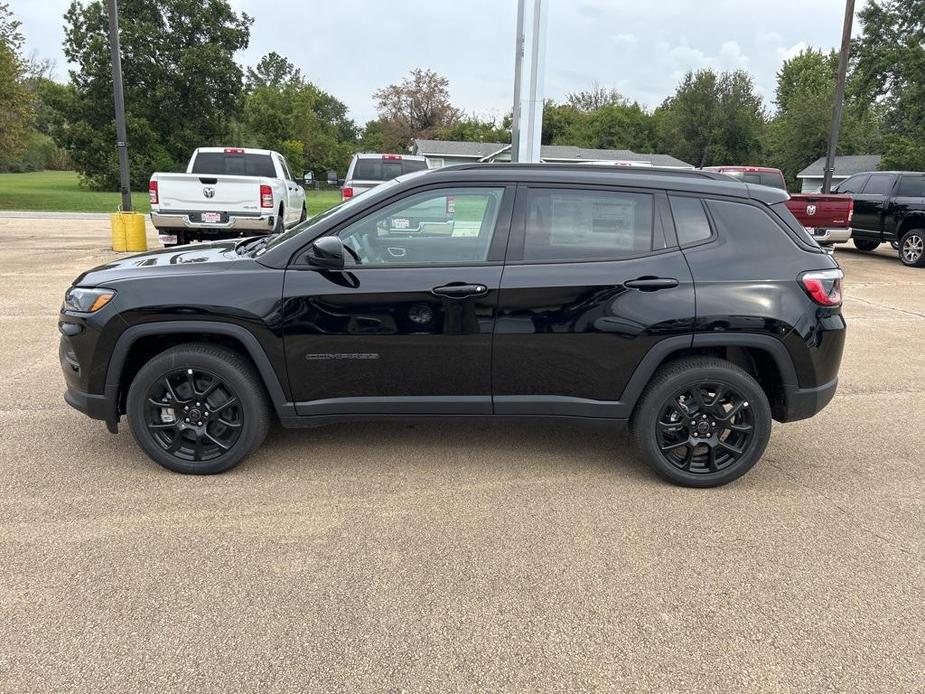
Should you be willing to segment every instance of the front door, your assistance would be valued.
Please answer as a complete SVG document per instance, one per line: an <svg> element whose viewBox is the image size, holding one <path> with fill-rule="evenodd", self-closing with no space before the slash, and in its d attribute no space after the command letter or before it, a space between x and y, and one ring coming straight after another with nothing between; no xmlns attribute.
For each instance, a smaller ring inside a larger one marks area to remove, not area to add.
<svg viewBox="0 0 925 694"><path fill-rule="evenodd" d="M291 387L300 415L347 414L489 414L491 410L491 343L514 188L461 186L433 188L414 193L376 209L336 231L350 254L344 272L323 271L295 263L287 272L284 287L284 321L285 347Z"/></svg>
<svg viewBox="0 0 925 694"><path fill-rule="evenodd" d="M629 413L620 400L629 379L649 349L664 338L675 337L682 342L692 334L695 313L692 277L680 249L669 246L664 227L671 224L664 193L604 188L520 187L508 259L502 279L492 365L494 409L497 414L556 415L623 418Z"/></svg>

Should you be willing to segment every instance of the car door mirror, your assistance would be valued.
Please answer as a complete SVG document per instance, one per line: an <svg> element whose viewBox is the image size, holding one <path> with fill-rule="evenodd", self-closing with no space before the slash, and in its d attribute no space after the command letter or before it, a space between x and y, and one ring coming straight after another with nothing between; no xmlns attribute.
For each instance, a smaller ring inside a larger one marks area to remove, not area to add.
<svg viewBox="0 0 925 694"><path fill-rule="evenodd" d="M306 262L314 266L332 270L336 270L343 269L345 264L344 258L345 254L344 245L340 238L336 236L326 236L318 239L312 243L305 256Z"/></svg>
<svg viewBox="0 0 925 694"><path fill-rule="evenodd" d="M327 183L331 185L338 185L338 178L336 170L328 170L326 175L327 177Z"/></svg>
<svg viewBox="0 0 925 694"><path fill-rule="evenodd" d="M314 184L314 175L313 171L303 171L303 183L308 186Z"/></svg>

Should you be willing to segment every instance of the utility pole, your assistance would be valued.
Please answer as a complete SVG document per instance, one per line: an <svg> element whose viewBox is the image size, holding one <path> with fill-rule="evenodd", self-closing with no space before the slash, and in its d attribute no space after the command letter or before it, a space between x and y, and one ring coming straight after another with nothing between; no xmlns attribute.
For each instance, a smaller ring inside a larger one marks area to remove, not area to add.
<svg viewBox="0 0 925 694"><path fill-rule="evenodd" d="M518 5L515 63L514 101L511 156L513 162L540 162L544 92L546 25L548 0L519 0Z"/></svg>
<svg viewBox="0 0 925 694"><path fill-rule="evenodd" d="M120 173L120 187L122 199L122 211L127 212L132 211L132 204L130 188L126 125L123 90L119 36L117 0L107 0L111 54L114 101L118 154Z"/></svg>
<svg viewBox="0 0 925 694"><path fill-rule="evenodd" d="M846 4L841 49L839 61L833 110L833 117L824 172L822 193L830 193L834 169L835 159L840 133L844 104L846 76L850 51L855 2L854 0L846 0Z"/></svg>

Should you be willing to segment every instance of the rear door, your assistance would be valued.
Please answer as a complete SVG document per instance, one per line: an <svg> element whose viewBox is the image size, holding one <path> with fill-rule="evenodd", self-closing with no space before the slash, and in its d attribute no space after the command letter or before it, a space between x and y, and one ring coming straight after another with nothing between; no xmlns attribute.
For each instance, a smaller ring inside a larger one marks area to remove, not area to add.
<svg viewBox="0 0 925 694"><path fill-rule="evenodd" d="M521 185L518 192L508 256L502 278L492 362L493 401L495 414L558 415L619 418L629 416L629 408L620 401L627 383L645 354L662 339L680 336L682 341L692 334L695 313L692 277L682 254L666 233L671 221L664 192L606 187Z"/></svg>
<svg viewBox="0 0 925 694"><path fill-rule="evenodd" d="M897 177L893 174L885 173L872 173L860 193L853 195L855 202L852 226L854 230L854 236L864 239L882 240L882 232L885 211Z"/></svg>
<svg viewBox="0 0 925 694"><path fill-rule="evenodd" d="M889 201L884 222L884 241L898 241L900 226L901 222L912 212L921 212L925 201L925 174L920 173L902 174L895 190L894 197Z"/></svg>
<svg viewBox="0 0 925 694"><path fill-rule="evenodd" d="M291 387L300 415L347 414L491 414L491 340L515 188L499 185L429 187L380 206L334 232L342 239L352 256L343 272L322 271L297 261L287 270L284 288L284 340ZM440 220L411 225L417 214L430 208L442 210Z"/></svg>

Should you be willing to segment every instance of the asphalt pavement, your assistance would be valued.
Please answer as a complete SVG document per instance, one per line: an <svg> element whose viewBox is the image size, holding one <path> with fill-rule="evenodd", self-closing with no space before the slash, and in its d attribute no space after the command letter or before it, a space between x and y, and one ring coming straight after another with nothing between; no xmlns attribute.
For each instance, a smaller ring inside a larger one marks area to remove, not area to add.
<svg viewBox="0 0 925 694"><path fill-rule="evenodd" d="M847 272L845 310L850 330L837 397L811 421L775 426L765 458L740 481L713 491L668 486L647 469L621 433L559 424L358 424L294 431L275 428L262 448L235 470L216 477L172 475L145 458L124 426L118 436L66 406L57 354L56 316L65 289L82 270L112 258L106 219L0 217L0 655L1 692L534 692L924 692L925 684L925 270L904 268L887 245L871 255L840 248L836 256Z"/></svg>

